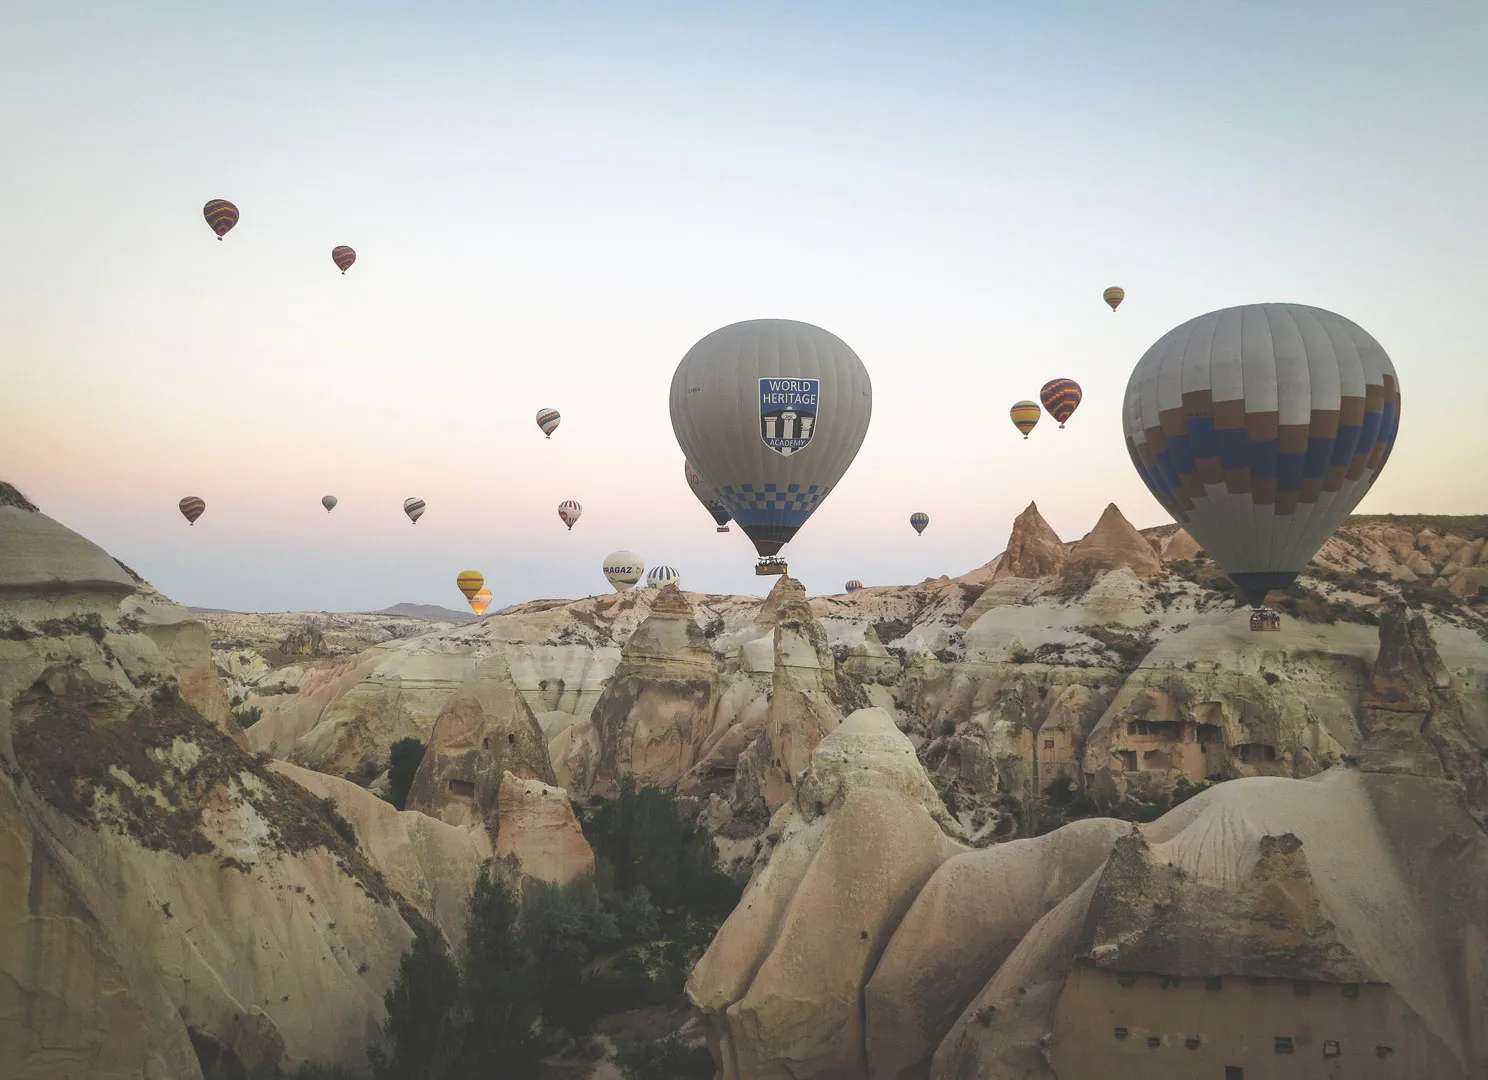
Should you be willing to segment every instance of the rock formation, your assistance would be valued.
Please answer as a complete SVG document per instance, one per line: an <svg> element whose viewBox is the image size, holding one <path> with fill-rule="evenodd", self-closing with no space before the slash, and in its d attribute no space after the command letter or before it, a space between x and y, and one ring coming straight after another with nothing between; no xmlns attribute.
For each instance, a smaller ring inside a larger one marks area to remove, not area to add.
<svg viewBox="0 0 1488 1080"><path fill-rule="evenodd" d="M1005 552L1001 557L993 574L993 580L1009 577L1026 578L1039 578L1055 575L1063 568L1068 556L1065 545L1040 514L1035 503L1031 502L1014 521Z"/></svg>
<svg viewBox="0 0 1488 1080"><path fill-rule="evenodd" d="M938 823L927 780L885 714L857 713L823 741L793 803L772 822L773 844L739 906L694 971L687 993L702 1013L721 1077L989 1078L1220 1076L1227 1067L1271 1076L1277 1054L1306 1055L1364 1075L1468 1078L1488 1064L1488 984L1476 944L1488 928L1488 840L1465 810L1460 788L1441 779L1334 769L1312 780L1246 778L1206 791L1147 827L1091 818L1034 839L965 852ZM871 821L871 852L857 830Z"/></svg>
<svg viewBox="0 0 1488 1080"><path fill-rule="evenodd" d="M593 852L583 835L566 791L537 780L518 777L508 772L503 775L498 796L499 822L496 850L499 856L516 855L524 875L563 885L579 876L593 872L595 865Z"/></svg>
<svg viewBox="0 0 1488 1080"><path fill-rule="evenodd" d="M504 774L551 783L554 779L544 736L524 698L516 691L503 658L494 656L481 662L470 679L454 694L436 719L427 749L408 794L407 806L459 827L484 825L493 836L497 835L500 791Z"/></svg>
<svg viewBox="0 0 1488 1080"><path fill-rule="evenodd" d="M217 1048L233 1069L291 1068L308 1057L359 1067L382 1012L382 999L416 926L428 926L458 941L470 881L492 848L484 833L462 831L417 814L402 814L355 785L282 766L274 770L236 744L233 731L203 714L221 698L203 638L190 629L190 619L98 548L33 509L4 484L0 488L0 927L0 1076L45 1080L74 1076L193 1078L201 1075L193 1043Z"/></svg>
<svg viewBox="0 0 1488 1080"><path fill-rule="evenodd" d="M709 731L719 689L718 673L710 646L694 618L693 609L674 584L668 584L652 599L649 616L639 625L623 648L621 661L595 707L591 722L599 751L593 783L595 792L613 794L622 775L633 775L642 785L673 786L693 766L703 739ZM568 736L570 742L586 737L582 729Z"/></svg>
<svg viewBox="0 0 1488 1080"><path fill-rule="evenodd" d="M1132 527L1113 502L1107 506L1093 530L1073 546L1062 570L1063 575L1072 579L1088 578L1101 571L1126 567L1137 577L1151 578L1161 571L1161 561L1150 543Z"/></svg>
<svg viewBox="0 0 1488 1080"><path fill-rule="evenodd" d="M735 788L735 806L744 807L761 797L771 812L791 799L798 776L805 770L819 741L842 720L830 694L835 688L835 662L823 632L804 597L804 590L796 580L782 576L764 607L774 622L772 686L763 729L739 758Z"/></svg>

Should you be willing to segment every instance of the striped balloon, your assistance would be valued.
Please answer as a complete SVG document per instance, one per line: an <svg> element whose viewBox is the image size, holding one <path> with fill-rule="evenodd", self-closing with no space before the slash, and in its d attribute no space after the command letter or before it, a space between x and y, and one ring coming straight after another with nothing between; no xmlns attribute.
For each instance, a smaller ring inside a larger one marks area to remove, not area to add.
<svg viewBox="0 0 1488 1080"><path fill-rule="evenodd" d="M474 613L478 616L482 616L487 609L491 600L491 594L489 589L481 588L475 595L469 598L470 605Z"/></svg>
<svg viewBox="0 0 1488 1080"><path fill-rule="evenodd" d="M226 200L215 199L206 203L203 210L203 214L206 221L216 234L219 240L239 222L239 209L232 203Z"/></svg>
<svg viewBox="0 0 1488 1080"><path fill-rule="evenodd" d="M341 245L334 248L331 253L334 263L341 271L343 275L356 260L356 253L350 246Z"/></svg>
<svg viewBox="0 0 1488 1080"><path fill-rule="evenodd" d="M201 497L189 496L181 499L178 505L181 513L192 526L202 515L206 506L205 502Z"/></svg>
<svg viewBox="0 0 1488 1080"><path fill-rule="evenodd" d="M536 423L546 436L550 438L553 431L559 426L561 418L559 412L550 408L539 409L536 415Z"/></svg>
<svg viewBox="0 0 1488 1080"><path fill-rule="evenodd" d="M1114 313L1123 300L1125 295L1124 289L1118 286L1110 286L1103 291L1103 299L1110 307Z"/></svg>
<svg viewBox="0 0 1488 1080"><path fill-rule="evenodd" d="M1074 381L1066 378L1059 378L1047 382L1041 389L1040 400L1045 410L1058 421L1061 429L1083 399L1080 386Z"/></svg>
<svg viewBox="0 0 1488 1080"><path fill-rule="evenodd" d="M1041 413L1039 405L1032 401L1024 400L1014 404L1010 410L1010 414L1013 424L1023 435L1025 439L1040 419Z"/></svg>
<svg viewBox="0 0 1488 1080"><path fill-rule="evenodd" d="M484 587L484 578L481 572L473 570L464 570L457 575L457 586L468 602Z"/></svg>
<svg viewBox="0 0 1488 1080"><path fill-rule="evenodd" d="M425 501L417 498L409 498L404 501L403 507L404 511L408 516L413 524L416 524L419 519L423 514L425 509Z"/></svg>
<svg viewBox="0 0 1488 1080"><path fill-rule="evenodd" d="M680 580L680 575L673 567L662 565L658 565L648 572L646 578L648 587L659 588L669 584L677 584Z"/></svg>
<svg viewBox="0 0 1488 1080"><path fill-rule="evenodd" d="M574 523L581 517L582 507L577 501L567 500L559 504L558 515L571 532Z"/></svg>
<svg viewBox="0 0 1488 1080"><path fill-rule="evenodd" d="M1296 304L1266 303L1223 309L1190 320L1164 335L1137 363L1126 389L1123 420L1127 449L1140 476L1164 508L1221 565L1254 608L1262 605L1269 590L1286 588L1363 497L1388 459L1400 422L1400 390L1393 364L1378 342L1352 321L1326 310Z"/></svg>
<svg viewBox="0 0 1488 1080"><path fill-rule="evenodd" d="M845 588L846 592L851 593L859 590L863 588L862 582L856 579L851 579L846 582Z"/></svg>
<svg viewBox="0 0 1488 1080"><path fill-rule="evenodd" d="M929 519L928 515L922 512L916 512L910 516L909 522L918 534L922 535L924 530L929 525Z"/></svg>

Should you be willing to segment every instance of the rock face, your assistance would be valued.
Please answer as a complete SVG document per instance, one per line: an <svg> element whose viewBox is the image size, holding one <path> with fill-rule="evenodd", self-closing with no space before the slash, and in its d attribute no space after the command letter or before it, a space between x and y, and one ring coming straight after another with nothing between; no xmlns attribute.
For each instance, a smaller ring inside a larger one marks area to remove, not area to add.
<svg viewBox="0 0 1488 1080"><path fill-rule="evenodd" d="M742 807L761 797L771 812L791 799L797 779L805 770L820 740L841 722L841 716L829 694L835 687L835 664L823 630L816 621L799 582L782 575L761 613L774 621L772 685L763 729L740 757L736 775L735 804Z"/></svg>
<svg viewBox="0 0 1488 1080"><path fill-rule="evenodd" d="M503 776L498 797L499 822L496 850L499 856L515 855L519 859L522 872L531 877L558 884L565 884L577 877L593 872L595 864L593 852L584 837L565 790L535 780L518 777L508 772Z"/></svg>
<svg viewBox="0 0 1488 1080"><path fill-rule="evenodd" d="M712 651L694 617L693 609L673 583L658 590L646 619L639 625L623 648L621 661L595 707L592 722L599 753L591 790L604 794L615 794L621 776L632 775L642 784L673 786L693 765L710 726L719 691L719 678ZM570 741L585 737L581 730L570 735Z"/></svg>
<svg viewBox="0 0 1488 1080"><path fill-rule="evenodd" d="M1222 1075L1227 1067L1271 1076L1277 1052L1341 1058L1339 1067L1364 1075L1470 1077L1488 1064L1488 985L1475 944L1488 927L1488 840L1466 811L1459 788L1441 779L1334 769L1310 781L1262 777L1238 780L1202 793L1147 827L1091 818L1034 839L966 852L938 822L926 778L886 715L860 711L822 742L793 804L772 823L775 845L687 985L723 1077L1025 1078Z"/></svg>
<svg viewBox="0 0 1488 1080"><path fill-rule="evenodd" d="M955 829L906 740L882 709L857 711L821 741L788 809L778 815L771 831L780 835L768 859L690 977L686 992L704 1017L710 1043L725 1080L737 1077L864 1075L862 987L912 897L937 866L962 848L947 832Z"/></svg>
<svg viewBox="0 0 1488 1080"><path fill-rule="evenodd" d="M1107 506L1093 530L1072 547L1063 569L1064 576L1074 578L1091 576L1101 571L1125 567L1138 577L1149 578L1161 571L1161 561L1150 543L1130 525L1113 502Z"/></svg>
<svg viewBox="0 0 1488 1080"><path fill-rule="evenodd" d="M427 749L408 794L407 807L460 827L482 825L497 835L500 791L504 774L551 783L554 779L543 734L524 698L516 691L503 658L493 657L480 663L473 675L449 701L436 719Z"/></svg>
<svg viewBox="0 0 1488 1080"><path fill-rule="evenodd" d="M282 766L268 769L196 703L215 704L211 659L183 613L87 541L19 502L0 486L0 876L0 1076L44 1080L80 1077L200 1078L193 1041L221 1049L231 1069L292 1069L307 1057L361 1067L401 954L420 924L458 939L469 882L492 848L483 831L465 832L417 814L402 814L355 785Z"/></svg>
<svg viewBox="0 0 1488 1080"><path fill-rule="evenodd" d="M993 580L1009 577L1024 578L1040 578L1057 574L1065 564L1068 554L1065 545L1042 517L1035 503L1031 503L1014 521L1005 552L1001 557L993 574Z"/></svg>

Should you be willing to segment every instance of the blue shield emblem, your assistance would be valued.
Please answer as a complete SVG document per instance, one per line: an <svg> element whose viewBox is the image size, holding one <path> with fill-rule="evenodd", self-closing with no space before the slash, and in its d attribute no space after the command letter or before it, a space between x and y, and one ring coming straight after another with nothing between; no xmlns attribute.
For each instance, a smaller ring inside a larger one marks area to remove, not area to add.
<svg viewBox="0 0 1488 1080"><path fill-rule="evenodd" d="M761 439L769 449L783 456L789 456L807 447L815 433L819 396L819 379L781 378L760 378Z"/></svg>

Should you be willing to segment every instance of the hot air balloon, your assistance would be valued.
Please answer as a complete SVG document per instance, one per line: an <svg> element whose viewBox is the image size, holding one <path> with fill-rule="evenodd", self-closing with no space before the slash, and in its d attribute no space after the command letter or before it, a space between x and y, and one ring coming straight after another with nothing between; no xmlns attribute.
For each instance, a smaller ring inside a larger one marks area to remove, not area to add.
<svg viewBox="0 0 1488 1080"><path fill-rule="evenodd" d="M321 501L323 506L329 514L338 504L338 499L333 495L325 495Z"/></svg>
<svg viewBox="0 0 1488 1080"><path fill-rule="evenodd" d="M344 245L334 247L331 254L334 262L344 275L356 260L356 253L351 247Z"/></svg>
<svg viewBox="0 0 1488 1080"><path fill-rule="evenodd" d="M1138 362L1127 385L1123 418L1127 448L1138 473L1160 503L1223 568L1253 608L1261 608L1268 591L1286 589L1370 487L1388 459L1400 422L1400 390L1394 367L1379 343L1352 321L1321 308L1267 302L1213 311L1178 326L1153 345Z"/></svg>
<svg viewBox="0 0 1488 1080"><path fill-rule="evenodd" d="M488 588L481 588L475 595L469 598L470 605L474 613L478 616L482 616L488 607L491 600L491 594Z"/></svg>
<svg viewBox="0 0 1488 1080"><path fill-rule="evenodd" d="M194 525L195 521L201 517L206 507L205 501L201 497L189 496L181 499L178 505L181 513L185 517L189 524Z"/></svg>
<svg viewBox="0 0 1488 1080"><path fill-rule="evenodd" d="M684 459L684 473L691 490L715 521L717 532L725 533L730 531L728 523L732 518L728 508L724 506L715 488L699 474L691 464Z"/></svg>
<svg viewBox="0 0 1488 1080"><path fill-rule="evenodd" d="M1013 424L1023 435L1025 439L1038 422L1041 415L1040 406L1032 401L1024 400L1016 403L1011 407L1010 414Z"/></svg>
<svg viewBox="0 0 1488 1080"><path fill-rule="evenodd" d="M1045 410L1059 422L1059 427L1063 428L1082 400L1082 392L1080 386L1071 379L1059 378L1047 382L1040 391L1040 400Z"/></svg>
<svg viewBox="0 0 1488 1080"><path fill-rule="evenodd" d="M638 554L624 550L620 550L611 553L605 557L602 565L604 576L618 593L635 585L641 578L645 569L644 562Z"/></svg>
<svg viewBox="0 0 1488 1080"><path fill-rule="evenodd" d="M1110 307L1114 313L1125 297L1124 289L1118 286L1110 286L1104 290L1102 295L1104 300Z"/></svg>
<svg viewBox="0 0 1488 1080"><path fill-rule="evenodd" d="M680 583L680 574L671 566L659 565L650 570L646 576L647 587L660 588L666 585Z"/></svg>
<svg viewBox="0 0 1488 1080"><path fill-rule="evenodd" d="M784 562L774 559L841 479L862 444L872 413L871 380L861 361L843 341L817 326L789 320L767 319L733 323L706 336L691 348L676 368L669 395L673 430L686 458L717 489L720 499L764 558L757 573L784 573Z"/></svg>
<svg viewBox="0 0 1488 1080"><path fill-rule="evenodd" d="M481 572L474 570L464 570L457 575L457 586L468 602L484 587L484 578Z"/></svg>
<svg viewBox="0 0 1488 1080"><path fill-rule="evenodd" d="M203 214L206 221L216 234L219 240L239 222L239 209L232 203L226 200L215 199L206 203L203 210Z"/></svg>
<svg viewBox="0 0 1488 1080"><path fill-rule="evenodd" d="M559 412L550 408L539 409L536 415L536 423L546 436L550 439L552 432L560 425L561 417Z"/></svg>
<svg viewBox="0 0 1488 1080"><path fill-rule="evenodd" d="M567 500L559 504L558 515L571 531L574 524L581 516L582 508L577 501Z"/></svg>
<svg viewBox="0 0 1488 1080"><path fill-rule="evenodd" d="M910 516L909 522L918 534L922 535L924 530L929 525L929 519L928 515L922 512L916 512Z"/></svg>
<svg viewBox="0 0 1488 1080"><path fill-rule="evenodd" d="M851 593L859 590L863 588L862 582L856 579L851 579L846 582L845 588L846 592Z"/></svg>
<svg viewBox="0 0 1488 1080"><path fill-rule="evenodd" d="M410 497L404 501L403 508L405 512L415 526L425 509L425 504L424 500Z"/></svg>

